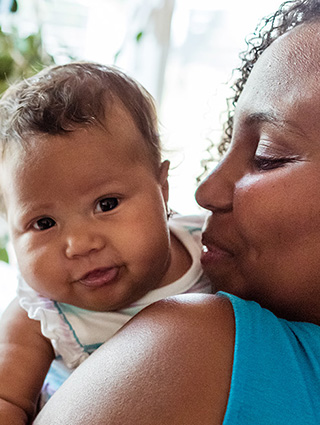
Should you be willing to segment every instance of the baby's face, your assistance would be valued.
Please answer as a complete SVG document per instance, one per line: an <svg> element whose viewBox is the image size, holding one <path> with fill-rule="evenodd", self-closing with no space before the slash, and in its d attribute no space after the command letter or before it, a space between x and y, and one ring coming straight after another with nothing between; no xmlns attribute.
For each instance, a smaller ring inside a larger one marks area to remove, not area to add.
<svg viewBox="0 0 320 425"><path fill-rule="evenodd" d="M9 226L21 273L30 286L46 297L83 308L101 311L108 311L123 307L142 297L146 292L161 285L170 265L169 235L166 215L167 187L167 163L163 164L159 178L147 157L147 150L141 135L127 113L119 107L114 107L107 131L97 127L82 128L65 135L35 137L28 152L20 153L11 160L9 156L3 168L4 194Z"/></svg>

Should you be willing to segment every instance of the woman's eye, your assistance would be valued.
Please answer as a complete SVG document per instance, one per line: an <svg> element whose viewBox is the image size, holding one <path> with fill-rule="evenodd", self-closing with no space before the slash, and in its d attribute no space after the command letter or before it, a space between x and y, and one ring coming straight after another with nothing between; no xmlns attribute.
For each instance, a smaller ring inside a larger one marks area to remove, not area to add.
<svg viewBox="0 0 320 425"><path fill-rule="evenodd" d="M277 157L265 157L255 156L254 159L254 163L256 168L260 171L272 170L278 168L280 168L286 165L286 164L294 162L296 160L295 158Z"/></svg>
<svg viewBox="0 0 320 425"><path fill-rule="evenodd" d="M97 203L96 210L98 212L107 212L117 207L119 203L119 200L116 198L103 198Z"/></svg>
<svg viewBox="0 0 320 425"><path fill-rule="evenodd" d="M56 223L52 218L48 217L44 217L44 218L39 219L33 224L33 228L40 231L46 230L56 225Z"/></svg>

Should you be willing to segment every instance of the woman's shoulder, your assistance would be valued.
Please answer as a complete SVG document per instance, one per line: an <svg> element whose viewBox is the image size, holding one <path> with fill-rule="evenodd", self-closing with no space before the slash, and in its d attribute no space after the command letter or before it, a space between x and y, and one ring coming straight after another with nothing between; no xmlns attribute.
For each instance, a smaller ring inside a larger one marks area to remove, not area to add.
<svg viewBox="0 0 320 425"><path fill-rule="evenodd" d="M191 332L200 326L204 332L207 326L212 331L219 321L218 329L223 323L233 336L234 328L234 312L232 304L228 298L220 295L211 294L189 293L172 296L157 302L146 308L135 318L139 321L139 326L146 320L149 326L158 326L161 324L168 324L172 332L176 326L181 331L182 325L187 332L188 327Z"/></svg>
<svg viewBox="0 0 320 425"><path fill-rule="evenodd" d="M179 348L183 349L186 355L194 359L193 354L197 347L201 352L202 372L207 371L211 379L215 380L218 375L218 369L225 371L219 384L224 395L226 390L224 386L228 381L227 400L217 399L213 387L208 386L212 398L218 401L218 407L226 402L223 424L263 424L277 423L281 424L294 423L314 425L320 423L320 403L318 397L320 390L320 327L312 323L291 321L280 318L267 309L260 306L257 302L245 300L230 294L219 293L215 296L208 295L187 297L181 296L166 300L161 304L154 305L149 315L156 313L161 324L162 320L168 332L173 332L170 338L180 338ZM180 337L178 328L181 321ZM230 372L230 361L233 367ZM188 348L182 348L188 343Z"/></svg>

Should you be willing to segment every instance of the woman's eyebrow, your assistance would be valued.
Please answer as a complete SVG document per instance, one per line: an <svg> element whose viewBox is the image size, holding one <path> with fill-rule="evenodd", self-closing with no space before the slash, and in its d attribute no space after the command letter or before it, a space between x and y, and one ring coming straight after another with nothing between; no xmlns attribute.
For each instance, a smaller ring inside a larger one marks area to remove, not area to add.
<svg viewBox="0 0 320 425"><path fill-rule="evenodd" d="M278 116L271 111L269 112L255 112L251 113L246 116L244 121L247 126L258 125L265 123L269 123L278 127L286 128L289 132L301 135L301 136L306 137L304 130L293 121L284 119Z"/></svg>
<svg viewBox="0 0 320 425"><path fill-rule="evenodd" d="M270 112L255 112L248 114L245 118L245 124L250 125L254 125L259 124L263 122L273 123L275 124L279 122L279 121L275 115L276 114L274 114Z"/></svg>

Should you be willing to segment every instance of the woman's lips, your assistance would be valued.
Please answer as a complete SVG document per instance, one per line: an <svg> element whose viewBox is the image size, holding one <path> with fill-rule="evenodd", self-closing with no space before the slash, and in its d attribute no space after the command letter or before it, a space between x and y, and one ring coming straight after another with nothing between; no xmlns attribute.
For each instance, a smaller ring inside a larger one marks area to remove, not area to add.
<svg viewBox="0 0 320 425"><path fill-rule="evenodd" d="M230 252L213 244L203 245L203 249L201 257L201 262L203 266L209 265L216 264L223 261L229 260L234 256Z"/></svg>
<svg viewBox="0 0 320 425"><path fill-rule="evenodd" d="M105 285L110 283L112 281L117 277L119 272L119 268L115 267L110 267L112 268L101 268L93 270L89 272L83 276L78 280L79 282L80 283L88 287L96 288L101 287Z"/></svg>

